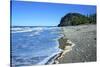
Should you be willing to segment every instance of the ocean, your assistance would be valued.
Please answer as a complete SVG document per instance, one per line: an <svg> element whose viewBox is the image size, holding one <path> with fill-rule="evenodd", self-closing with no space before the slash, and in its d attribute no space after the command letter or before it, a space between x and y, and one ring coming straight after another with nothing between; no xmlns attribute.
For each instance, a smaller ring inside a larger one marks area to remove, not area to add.
<svg viewBox="0 0 100 67"><path fill-rule="evenodd" d="M59 32L61 32L61 28L57 27L42 27L26 26L15 26L11 27L11 63L12 67L16 67L27 66L39 65L52 64L54 60L53 60L56 56L58 54L62 51L59 47L59 44L58 39L62 37L62 34Z"/></svg>

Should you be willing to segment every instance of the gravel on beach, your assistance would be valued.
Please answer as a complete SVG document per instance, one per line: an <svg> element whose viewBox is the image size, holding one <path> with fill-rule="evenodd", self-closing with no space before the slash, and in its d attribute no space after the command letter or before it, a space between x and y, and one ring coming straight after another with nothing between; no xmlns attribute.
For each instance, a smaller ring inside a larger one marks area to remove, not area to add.
<svg viewBox="0 0 100 67"><path fill-rule="evenodd" d="M58 60L60 64L65 63L69 63L84 62L89 62L96 61L97 60L96 55L96 46L97 48L96 41L96 25L94 24L95 25L91 24L88 24L90 25L85 25L71 26L62 27L62 33L64 34L64 38L66 38L75 44L72 48L72 50L68 52L66 52L64 56L59 60Z"/></svg>

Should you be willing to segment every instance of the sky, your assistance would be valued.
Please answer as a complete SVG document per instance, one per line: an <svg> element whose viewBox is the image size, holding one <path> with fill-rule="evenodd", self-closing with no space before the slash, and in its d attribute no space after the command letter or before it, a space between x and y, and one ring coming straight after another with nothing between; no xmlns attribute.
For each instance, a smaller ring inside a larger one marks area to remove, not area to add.
<svg viewBox="0 0 100 67"><path fill-rule="evenodd" d="M96 6L90 5L79 5L65 4L55 3L51 3L35 2L30 2L26 1L28 2L22 1L12 1L11 8L11 22L12 26L57 26L60 22L61 18L68 13L75 13L73 12L78 13L80 13L85 15L89 14L87 15L91 14L96 13Z"/></svg>

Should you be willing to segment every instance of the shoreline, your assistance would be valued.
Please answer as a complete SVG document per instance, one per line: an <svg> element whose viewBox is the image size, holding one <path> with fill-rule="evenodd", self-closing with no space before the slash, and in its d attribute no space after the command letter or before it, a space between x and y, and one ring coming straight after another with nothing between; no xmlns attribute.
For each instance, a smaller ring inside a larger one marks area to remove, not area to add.
<svg viewBox="0 0 100 67"><path fill-rule="evenodd" d="M74 26L60 27L62 28L62 32L61 32L64 36L59 39L58 38L59 44L59 48L63 50L56 58L55 60L54 58L54 63L52 64L59 64L66 63L70 63L85 62L93 62L97 60L96 55L97 54L96 51L96 46L97 48L96 43L96 25L94 24L91 24L87 25L82 25Z"/></svg>
<svg viewBox="0 0 100 67"><path fill-rule="evenodd" d="M62 37L58 39L59 43L59 48L63 51L58 54L57 55L55 59L54 60L53 64L59 64L59 60L62 59L67 52L71 51L73 46L74 46L76 45L69 40L63 36L64 37Z"/></svg>
<svg viewBox="0 0 100 67"><path fill-rule="evenodd" d="M57 54L49 59L47 63L45 63L45 65L52 64L59 64L59 60L62 59L67 52L71 51L73 46L75 46L75 44L71 42L71 41L64 37L66 35L64 35L61 31L61 35L62 33L64 36L63 36L59 38L58 39L59 47L58 48L62 50L62 51Z"/></svg>

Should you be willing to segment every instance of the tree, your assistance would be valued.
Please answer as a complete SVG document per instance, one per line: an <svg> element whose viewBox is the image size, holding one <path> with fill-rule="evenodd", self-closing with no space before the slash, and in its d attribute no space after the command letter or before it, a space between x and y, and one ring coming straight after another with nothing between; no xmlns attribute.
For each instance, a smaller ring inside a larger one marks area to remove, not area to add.
<svg viewBox="0 0 100 67"><path fill-rule="evenodd" d="M65 26L74 25L87 24L92 23L96 23L96 14L95 14L88 16L83 15L79 13L69 13L67 14L63 17L62 17L59 25L57 26Z"/></svg>

